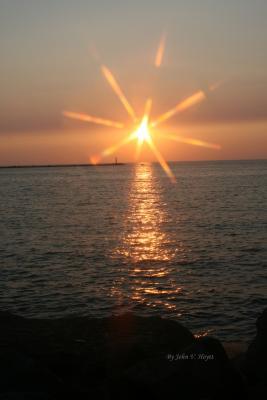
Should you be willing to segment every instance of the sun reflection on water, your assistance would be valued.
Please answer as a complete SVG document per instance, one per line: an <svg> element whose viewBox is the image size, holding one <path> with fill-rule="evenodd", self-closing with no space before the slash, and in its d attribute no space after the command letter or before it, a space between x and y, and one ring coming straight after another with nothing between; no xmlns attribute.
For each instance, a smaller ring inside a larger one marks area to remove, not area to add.
<svg viewBox="0 0 267 400"><path fill-rule="evenodd" d="M129 209L126 221L124 234L122 238L121 246L118 250L119 253L134 262L146 261L170 261L175 255L175 251L169 247L170 241L162 227L167 218L167 216L162 199L161 200L159 189L156 184L156 178L153 173L153 168L151 164L136 164L135 169L135 173L131 190L129 196ZM164 274L164 271L159 271L160 274ZM152 273L155 272L153 268Z"/></svg>
<svg viewBox="0 0 267 400"><path fill-rule="evenodd" d="M179 268L174 266L174 258L184 257L186 252L182 243L173 238L166 228L170 216L163 198L153 164L136 164L134 172L133 182L129 194L129 205L127 214L125 218L125 226L118 245L113 254L113 258L124 260L126 272L119 282L114 283L112 290L112 296L116 297L120 302L124 302L126 296L132 304L154 309L163 308L175 312L177 297L182 292L182 287L178 286L173 274L179 273Z"/></svg>

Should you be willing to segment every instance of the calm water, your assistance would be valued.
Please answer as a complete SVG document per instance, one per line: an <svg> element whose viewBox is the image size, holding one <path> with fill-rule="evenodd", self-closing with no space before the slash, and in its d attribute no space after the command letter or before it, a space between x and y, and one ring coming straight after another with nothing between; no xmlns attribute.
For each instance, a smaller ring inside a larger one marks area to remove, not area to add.
<svg viewBox="0 0 267 400"><path fill-rule="evenodd" d="M255 319L266 305L267 279L266 267L267 251L267 161L243 161L239 162L219 162L175 163L171 165L177 179L176 186L171 183L157 164L146 164L96 167L0 169L0 264L0 308L26 316L43 317L56 317L68 314L103 316L130 310L143 315L158 315L179 320L196 333L208 331L224 339L248 339L253 336Z"/></svg>

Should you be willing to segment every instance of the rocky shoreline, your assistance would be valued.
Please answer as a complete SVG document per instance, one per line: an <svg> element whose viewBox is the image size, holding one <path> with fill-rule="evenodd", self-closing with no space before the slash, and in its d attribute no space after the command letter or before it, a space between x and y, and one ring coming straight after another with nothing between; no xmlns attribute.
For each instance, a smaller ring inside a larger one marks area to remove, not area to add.
<svg viewBox="0 0 267 400"><path fill-rule="evenodd" d="M265 397L267 392L267 308L257 320L257 335L247 349L241 344L237 345L228 344L224 346L218 339L211 337L196 338L188 329L177 322L156 317L141 317L130 313L115 317L99 319L71 317L54 320L48 319L28 319L0 311L0 400L95 399L103 400L144 398L149 399L178 398L185 399L227 399L231 398L260 399Z"/></svg>

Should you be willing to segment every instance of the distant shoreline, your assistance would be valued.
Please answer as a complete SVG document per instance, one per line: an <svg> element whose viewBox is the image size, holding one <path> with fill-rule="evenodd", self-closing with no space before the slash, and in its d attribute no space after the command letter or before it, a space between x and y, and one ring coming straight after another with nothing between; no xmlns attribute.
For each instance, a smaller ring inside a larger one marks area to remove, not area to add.
<svg viewBox="0 0 267 400"><path fill-rule="evenodd" d="M132 162L128 162L124 163L119 162L117 163L109 163L87 164L54 164L20 165L0 165L0 169L21 168L53 168L74 167L92 167L115 166L121 166L130 164L134 164ZM181 164L188 163L215 163L222 162L220 163L231 162L254 162L267 161L267 159L239 159L233 160L235 159L231 160L199 160L177 161L168 161L168 163L183 163ZM140 164L146 164L149 162L140 162ZM155 163L157 162L153 162L151 163Z"/></svg>
<svg viewBox="0 0 267 400"><path fill-rule="evenodd" d="M126 164L124 163L102 163L98 164L62 164L34 165L18 165L4 166L0 166L0 168L8 169L13 168L51 168L74 167L90 167L109 166L121 166Z"/></svg>

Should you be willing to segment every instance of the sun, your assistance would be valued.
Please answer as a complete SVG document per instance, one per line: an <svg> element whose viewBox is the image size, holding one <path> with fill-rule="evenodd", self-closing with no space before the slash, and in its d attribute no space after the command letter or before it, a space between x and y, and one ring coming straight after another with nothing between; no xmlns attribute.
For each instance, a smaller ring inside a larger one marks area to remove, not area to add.
<svg viewBox="0 0 267 400"><path fill-rule="evenodd" d="M138 146L140 146L145 142L149 143L152 139L150 132L149 124L149 120L152 103L152 99L148 99L145 106L145 110L144 115L142 119L135 132L135 135L138 141Z"/></svg>
<svg viewBox="0 0 267 400"><path fill-rule="evenodd" d="M132 121L134 126L133 131L118 143L108 148L103 150L101 154L91 156L91 162L96 165L103 158L115 153L118 149L134 140L137 140L136 155L136 160L138 160L142 146L146 143L172 182L175 182L175 177L168 164L154 143L151 133L157 126L163 123L179 113L183 112L206 99L206 94L202 89L176 104L173 108L151 121L150 116L152 105L151 98L146 101L144 113L142 119L138 118L133 108L121 88L117 80L110 70L105 65L101 65L101 72L124 107ZM69 111L63 111L63 115L70 118L92 123L103 125L109 127L120 129L125 127L124 123L90 115ZM164 138L168 140L172 140L188 144L216 149L220 149L219 145L181 136L174 133L168 134L162 134L157 131L156 135ZM155 58L155 68L159 68L162 64L166 42L166 35L163 35L160 41ZM219 87L221 83L217 82L209 86L209 91L213 91Z"/></svg>
<svg viewBox="0 0 267 400"><path fill-rule="evenodd" d="M138 128L135 133L139 143L141 144L145 141L147 141L151 139L151 138L147 121L148 120L144 118L142 122Z"/></svg>

